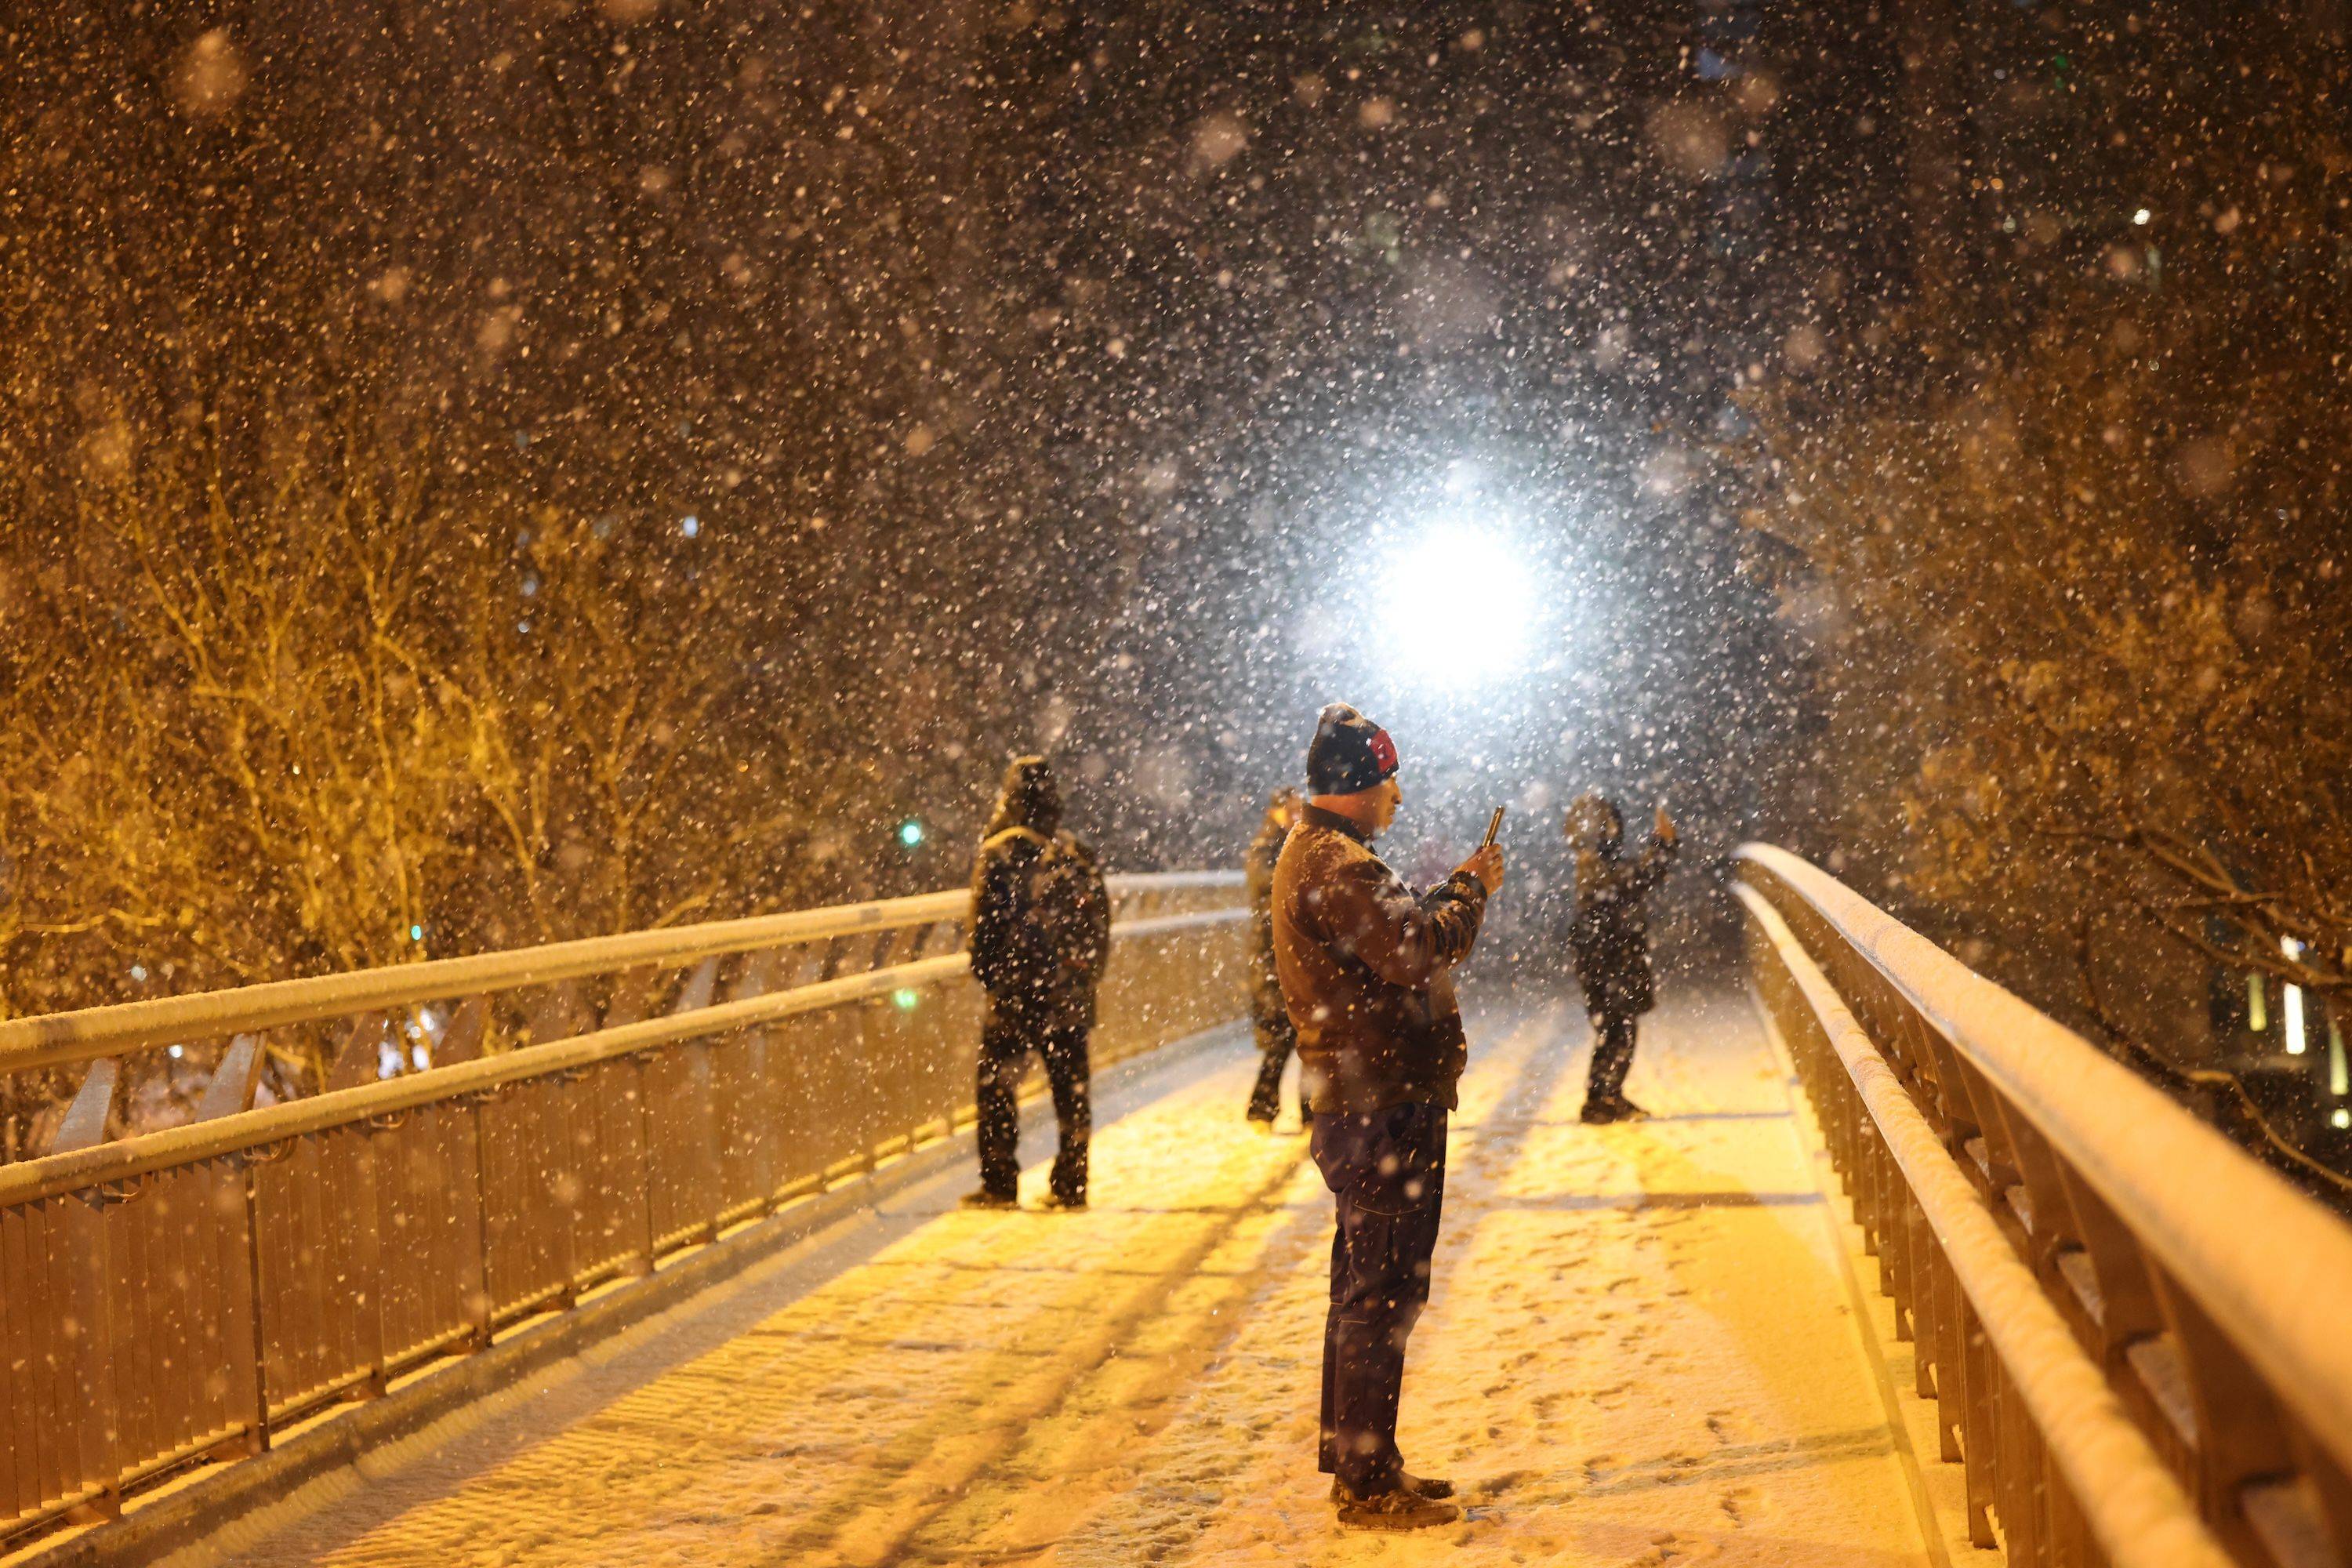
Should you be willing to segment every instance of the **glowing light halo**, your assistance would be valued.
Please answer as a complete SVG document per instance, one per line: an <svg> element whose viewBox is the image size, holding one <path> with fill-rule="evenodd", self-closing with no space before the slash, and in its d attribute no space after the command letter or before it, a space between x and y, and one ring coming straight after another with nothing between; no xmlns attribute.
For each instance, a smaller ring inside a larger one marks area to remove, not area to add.
<svg viewBox="0 0 2352 1568"><path fill-rule="evenodd" d="M1371 598L1373 619L1367 640L1388 665L1382 673L1402 686L1440 692L1457 692L1491 684L1528 669L1536 641L1540 584L1538 573L1507 531L1495 525L1452 515L1401 534L1379 558Z"/></svg>

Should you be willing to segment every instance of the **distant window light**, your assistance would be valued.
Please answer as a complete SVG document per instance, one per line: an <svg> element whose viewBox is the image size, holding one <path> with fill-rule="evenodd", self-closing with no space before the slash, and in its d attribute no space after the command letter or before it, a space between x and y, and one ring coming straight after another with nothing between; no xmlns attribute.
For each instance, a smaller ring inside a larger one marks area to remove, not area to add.
<svg viewBox="0 0 2352 1568"><path fill-rule="evenodd" d="M410 1055L415 1068L421 1071L429 1068L431 1065L431 1055L429 1046L420 1043L413 1047Z"/></svg>
<svg viewBox="0 0 2352 1568"><path fill-rule="evenodd" d="M2146 226L2152 221L2152 211L2146 207L2140 207L2135 211L2132 221L2135 226Z"/></svg>
<svg viewBox="0 0 2352 1568"><path fill-rule="evenodd" d="M143 983L148 979L148 972L144 965L133 963L131 967L129 972L131 976L135 982Z"/></svg>
<svg viewBox="0 0 2352 1568"><path fill-rule="evenodd" d="M182 1058L184 1054L184 1047L177 1043L167 1047L167 1053L169 1057L174 1059Z"/></svg>
<svg viewBox="0 0 2352 1568"><path fill-rule="evenodd" d="M2307 1047L2303 987L2293 984L2285 984L2282 995L2284 1048L2287 1054L2296 1056L2305 1054ZM2304 951L2304 944L2291 937L2281 937L2281 950L2291 960L2300 959Z"/></svg>
<svg viewBox="0 0 2352 1568"><path fill-rule="evenodd" d="M2260 1034L2266 1032L2268 1026L2267 999L2263 978L2260 973L2248 975L2248 1026L2252 1033Z"/></svg>
<svg viewBox="0 0 2352 1568"><path fill-rule="evenodd" d="M2339 1108L2331 1113L2330 1120L2331 1125L2337 1129L2352 1128L2352 1110Z"/></svg>
<svg viewBox="0 0 2352 1568"><path fill-rule="evenodd" d="M689 513L682 521L680 526L681 531L687 538L693 538L698 535L700 526L698 517Z"/></svg>

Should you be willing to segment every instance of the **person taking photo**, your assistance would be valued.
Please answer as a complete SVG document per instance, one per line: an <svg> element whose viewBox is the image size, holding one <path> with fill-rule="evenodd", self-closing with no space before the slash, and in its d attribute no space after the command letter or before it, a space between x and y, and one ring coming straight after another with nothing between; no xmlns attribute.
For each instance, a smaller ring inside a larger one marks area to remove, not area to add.
<svg viewBox="0 0 2352 1568"><path fill-rule="evenodd" d="M1407 1472L1395 1440L1407 1340L1428 1296L1444 1183L1448 1119L1467 1051L1451 973L1472 951L1487 901L1505 879L1500 848L1485 846L1430 892L1416 895L1371 849L1402 803L1396 748L1387 732L1342 702L1323 708L1306 759L1309 798L1280 850L1273 883L1274 958L1286 1012L1295 1029L1312 1126L1311 1152L1336 1204L1323 1371L1319 1468L1334 1476L1331 1497L1343 1525L1386 1530L1423 1529L1459 1519L1450 1482Z"/></svg>

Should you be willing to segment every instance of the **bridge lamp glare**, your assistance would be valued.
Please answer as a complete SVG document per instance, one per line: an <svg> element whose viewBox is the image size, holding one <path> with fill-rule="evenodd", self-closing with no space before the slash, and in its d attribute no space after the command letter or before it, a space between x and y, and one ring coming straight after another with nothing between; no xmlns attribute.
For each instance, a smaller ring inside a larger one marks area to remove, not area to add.
<svg viewBox="0 0 2352 1568"><path fill-rule="evenodd" d="M1444 521L1406 539L1389 555L1381 572L1371 613L1395 679L1429 689L1461 689L1493 682L1525 668L1534 640L1538 586L1522 551L1496 529L1464 521Z"/></svg>

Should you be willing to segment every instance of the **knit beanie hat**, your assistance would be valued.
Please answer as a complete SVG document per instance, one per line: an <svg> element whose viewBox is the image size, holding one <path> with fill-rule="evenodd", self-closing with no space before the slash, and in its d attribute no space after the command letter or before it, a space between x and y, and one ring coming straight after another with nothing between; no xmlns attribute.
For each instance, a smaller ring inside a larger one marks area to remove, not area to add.
<svg viewBox="0 0 2352 1568"><path fill-rule="evenodd" d="M1399 757L1388 733L1346 703L1333 702L1323 709L1307 752L1307 767L1309 793L1316 795L1347 795L1373 788L1397 773Z"/></svg>

